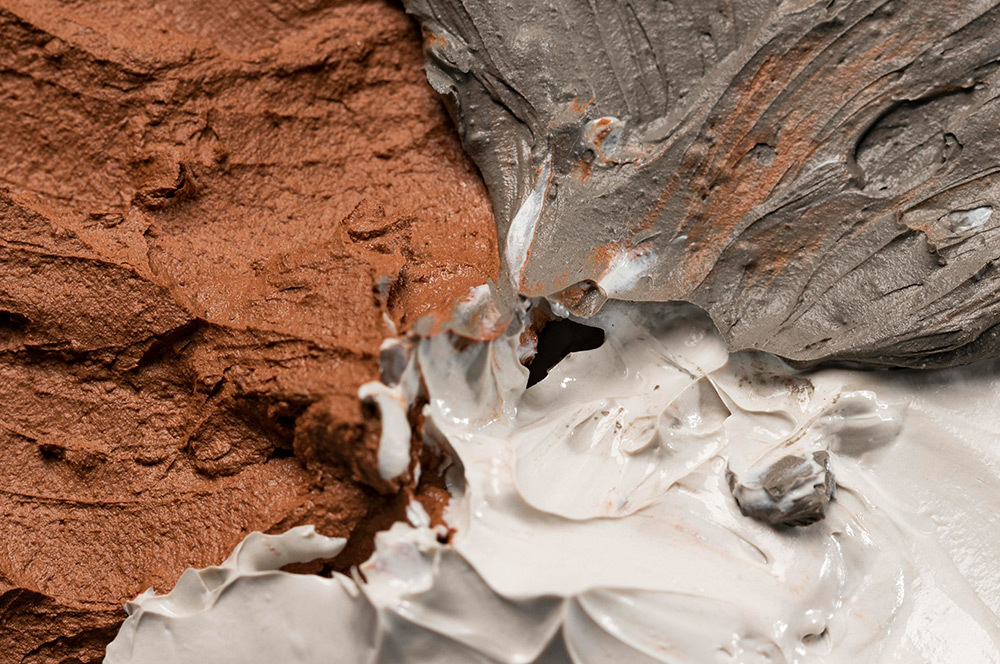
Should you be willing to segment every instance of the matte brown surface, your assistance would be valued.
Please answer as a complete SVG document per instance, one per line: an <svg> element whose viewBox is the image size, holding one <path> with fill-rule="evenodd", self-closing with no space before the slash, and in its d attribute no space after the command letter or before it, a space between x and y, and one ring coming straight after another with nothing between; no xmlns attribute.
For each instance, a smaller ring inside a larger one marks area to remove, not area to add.
<svg viewBox="0 0 1000 664"><path fill-rule="evenodd" d="M427 314L447 315L452 301L497 274L494 225L482 183L461 152L446 114L424 78L418 33L399 7L381 2L204 2L0 0L0 550L0 662L98 662L123 615L120 604L151 585L166 590L184 567L218 563L247 532L314 523L326 534L347 536L367 520L380 520L398 497L366 483L364 460L352 463L348 449L305 466L293 453L293 440L320 437L334 445L377 435L354 401L358 385L377 376L376 354L392 320L401 332ZM426 501L439 500L439 488L420 487ZM351 555L362 555L365 543L355 537Z"/></svg>

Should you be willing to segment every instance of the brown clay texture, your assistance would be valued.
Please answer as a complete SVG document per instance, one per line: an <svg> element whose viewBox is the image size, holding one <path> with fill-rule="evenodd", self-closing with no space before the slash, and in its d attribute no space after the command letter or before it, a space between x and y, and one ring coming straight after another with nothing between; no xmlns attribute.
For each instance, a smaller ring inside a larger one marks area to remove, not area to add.
<svg viewBox="0 0 1000 664"><path fill-rule="evenodd" d="M353 558L365 555L367 531L398 507L400 492L417 493L429 506L442 500L439 486L387 486L371 479L369 458L380 430L356 400L358 385L377 377L378 348L384 337L411 329L421 318L444 321L454 300L498 273L493 214L478 174L463 154L447 114L424 78L419 32L398 6L375 0L277 2L178 0L109 0L78 2L0 0L0 441L0 662L98 662L124 616L121 603L150 586L166 591L185 567L217 564L246 533L312 523L324 534L350 537Z"/></svg>

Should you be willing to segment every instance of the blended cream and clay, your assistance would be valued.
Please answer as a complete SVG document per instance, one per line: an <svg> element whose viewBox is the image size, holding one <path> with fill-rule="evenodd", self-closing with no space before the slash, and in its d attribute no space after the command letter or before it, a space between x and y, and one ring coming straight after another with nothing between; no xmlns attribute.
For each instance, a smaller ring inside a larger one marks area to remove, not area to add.
<svg viewBox="0 0 1000 664"><path fill-rule="evenodd" d="M400 516L414 493L436 514L447 496L430 475L385 481L376 470L380 427L375 406L360 403L357 390L379 376L378 357L384 338L448 319L453 302L498 273L495 227L482 181L460 147L445 109L423 74L419 30L397 5L376 1L281 3L119 0L80 3L4 0L0 4L0 475L0 662L47 664L100 661L124 617L123 603L149 587L168 591L185 568L217 564L252 530L279 531L308 522L325 535L349 538L337 569L368 558L372 535Z"/></svg>
<svg viewBox="0 0 1000 664"><path fill-rule="evenodd" d="M949 370L872 372L838 369L798 372L766 353L729 353L707 315L687 305L611 303L587 322L607 333L601 348L572 354L527 390L519 324L495 341L467 344L445 334L420 341L403 384L419 372L429 401L424 409L423 438L453 460L445 474L453 495L446 519L456 531L449 545L418 504L412 503L409 524L398 523L376 537L377 551L351 576L305 577L275 570L290 560L332 555L344 544L300 529L271 540L266 555L246 554L262 548L258 536L221 567L188 572L168 596L145 593L129 605L130 617L108 652L108 664L205 661L659 663L1000 662L1000 521L996 514L1000 490L1000 364L992 361ZM836 490L809 525L776 527L753 516L736 499L778 502L754 493L783 458L825 457L822 469L835 477Z"/></svg>

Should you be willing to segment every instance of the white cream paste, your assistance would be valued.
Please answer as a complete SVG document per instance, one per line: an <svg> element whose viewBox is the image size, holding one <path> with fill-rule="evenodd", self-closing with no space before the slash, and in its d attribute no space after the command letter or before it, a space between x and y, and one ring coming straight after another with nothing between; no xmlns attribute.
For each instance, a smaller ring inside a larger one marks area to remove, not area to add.
<svg viewBox="0 0 1000 664"><path fill-rule="evenodd" d="M773 357L752 353L728 354L707 318L688 306L611 302L587 324L603 326L608 340L597 350L573 354L526 392L515 331L496 341L456 350L445 335L421 341L417 356L430 399L425 415L462 462L448 519L459 530L451 545L442 545L419 513L377 537L377 551L354 580L340 574L331 579L225 566L182 576L183 611L147 592L129 605L131 614L108 653L107 662L362 662L729 663L1000 663L1000 364L993 362L934 372L825 370L797 373ZM727 471L750 477L783 455L827 451L838 488L823 521L801 528L777 529L742 515L726 482ZM315 535L297 529L275 541L285 546ZM196 585L191 575L226 581Z"/></svg>

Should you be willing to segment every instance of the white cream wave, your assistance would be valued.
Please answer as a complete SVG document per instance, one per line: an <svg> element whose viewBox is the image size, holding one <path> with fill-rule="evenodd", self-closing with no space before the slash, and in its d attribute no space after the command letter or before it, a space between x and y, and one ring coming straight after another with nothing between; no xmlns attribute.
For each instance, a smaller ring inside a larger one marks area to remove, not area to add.
<svg viewBox="0 0 1000 664"><path fill-rule="evenodd" d="M130 616L108 652L107 662L329 662L762 663L1000 662L1000 365L991 363L937 372L793 371L776 358L754 353L728 354L710 322L692 307L612 302L586 323L603 327L608 339L599 349L571 355L528 391L517 355L517 330L494 342L456 348L446 335L421 341L416 357L429 397L427 433L460 459L449 518L458 531L451 545L442 545L419 512L377 537L377 551L354 579L340 574L331 579L238 567L233 558L220 568L187 573L168 596L142 595L129 605ZM742 515L727 483L727 470L750 478L783 455L828 451L838 490L822 521L806 527L777 529ZM268 541L275 550L302 549L303 538L334 551L338 543L298 529Z"/></svg>

